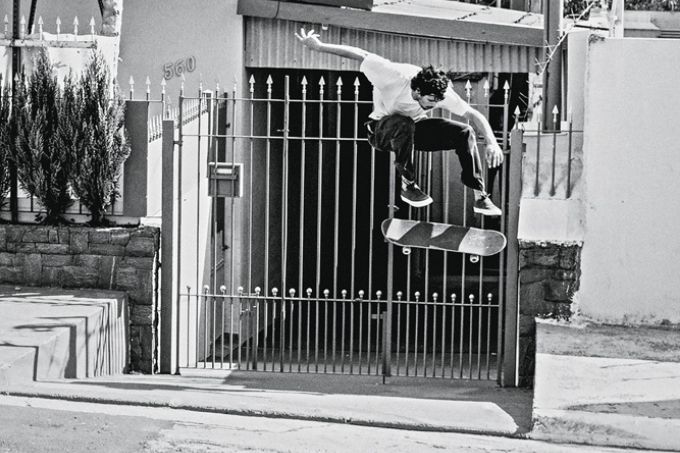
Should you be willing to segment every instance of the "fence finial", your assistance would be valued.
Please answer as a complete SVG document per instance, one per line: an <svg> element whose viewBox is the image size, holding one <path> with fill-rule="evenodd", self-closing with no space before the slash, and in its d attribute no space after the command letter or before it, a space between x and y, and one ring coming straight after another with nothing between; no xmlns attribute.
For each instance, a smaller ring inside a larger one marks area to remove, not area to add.
<svg viewBox="0 0 680 453"><path fill-rule="evenodd" d="M557 118L559 114L559 110L556 104L552 110L553 119L553 123L555 123L557 122Z"/></svg>
<svg viewBox="0 0 680 453"><path fill-rule="evenodd" d="M92 15L90 22L89 21L90 31L91 36L92 34L92 38L94 41L95 31L95 20L93 16Z"/></svg>
<svg viewBox="0 0 680 453"><path fill-rule="evenodd" d="M267 88L267 92L270 97L272 93L273 78L272 80L272 78L269 74L266 80Z"/></svg>
<svg viewBox="0 0 680 453"><path fill-rule="evenodd" d="M26 32L26 20L25 16L22 15L22 16L20 20L20 37L22 40L25 36Z"/></svg>
<svg viewBox="0 0 680 453"><path fill-rule="evenodd" d="M489 96L490 86L488 79L485 79L485 81L483 85L484 95L485 98Z"/></svg>
<svg viewBox="0 0 680 453"><path fill-rule="evenodd" d="M38 22L39 38L40 40L44 40L44 35L43 30L44 22L42 16L39 16Z"/></svg>
<svg viewBox="0 0 680 453"><path fill-rule="evenodd" d="M519 117L521 113L519 106L516 106L516 107L513 113L515 117L517 123L519 121Z"/></svg>
<svg viewBox="0 0 680 453"><path fill-rule="evenodd" d="M161 81L160 86L161 84L161 91L162 95L165 95L166 91L166 86L167 84L165 79L164 77Z"/></svg>
<svg viewBox="0 0 680 453"><path fill-rule="evenodd" d="M302 90L302 94L306 94L307 92L307 88L308 82L305 76L304 75L301 81Z"/></svg>
<svg viewBox="0 0 680 453"><path fill-rule="evenodd" d="M236 93L238 88L238 79L236 75L234 75L233 78L233 93Z"/></svg>
<svg viewBox="0 0 680 453"><path fill-rule="evenodd" d="M134 96L134 87L135 83L132 74L129 79L129 99L132 100Z"/></svg>
<svg viewBox="0 0 680 453"><path fill-rule="evenodd" d="M8 15L5 15L4 18L4 38L8 38L8 32L9 22Z"/></svg>
<svg viewBox="0 0 680 453"><path fill-rule="evenodd" d="M79 20L77 16L76 15L73 22L73 26L74 32L73 30L74 38L75 40L77 35L78 35L79 21Z"/></svg>
<svg viewBox="0 0 680 453"><path fill-rule="evenodd" d="M151 82L149 76L147 76L145 81L146 89L146 100L149 100L150 98L151 86Z"/></svg>
<svg viewBox="0 0 680 453"><path fill-rule="evenodd" d="M472 86L470 80L468 79L465 85L465 89L468 102L470 101L471 97L471 90Z"/></svg>
<svg viewBox="0 0 680 453"><path fill-rule="evenodd" d="M360 94L359 93L360 82L359 77L356 77L354 82L353 84L355 88L354 93L356 95Z"/></svg>
<svg viewBox="0 0 680 453"><path fill-rule="evenodd" d="M61 20L59 16L57 16L56 21L56 39L59 40L59 36L61 31Z"/></svg>

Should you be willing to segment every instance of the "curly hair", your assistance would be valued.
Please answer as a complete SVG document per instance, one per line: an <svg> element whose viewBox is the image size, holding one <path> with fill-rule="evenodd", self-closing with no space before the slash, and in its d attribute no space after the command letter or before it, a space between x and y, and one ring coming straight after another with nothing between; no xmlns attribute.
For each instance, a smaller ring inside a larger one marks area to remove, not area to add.
<svg viewBox="0 0 680 453"><path fill-rule="evenodd" d="M444 71L435 69L431 64L422 68L411 80L411 89L419 91L422 96L434 95L437 100L442 100L449 82L449 79Z"/></svg>

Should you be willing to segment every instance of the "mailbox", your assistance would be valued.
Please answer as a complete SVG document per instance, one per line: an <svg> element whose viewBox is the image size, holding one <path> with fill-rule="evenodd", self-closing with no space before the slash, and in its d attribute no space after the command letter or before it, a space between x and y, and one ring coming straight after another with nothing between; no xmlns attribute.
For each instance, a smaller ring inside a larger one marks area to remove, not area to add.
<svg viewBox="0 0 680 453"><path fill-rule="evenodd" d="M242 179L243 167L243 163L219 162L209 162L209 196L214 197L241 197L243 193L243 183Z"/></svg>

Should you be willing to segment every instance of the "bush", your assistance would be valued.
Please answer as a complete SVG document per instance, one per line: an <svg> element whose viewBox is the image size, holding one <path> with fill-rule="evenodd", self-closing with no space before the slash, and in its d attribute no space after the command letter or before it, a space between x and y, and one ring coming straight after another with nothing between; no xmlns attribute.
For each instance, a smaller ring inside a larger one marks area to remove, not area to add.
<svg viewBox="0 0 680 453"><path fill-rule="evenodd" d="M10 189L10 175L9 171L11 154L11 139L12 135L10 129L10 116L11 106L9 84L6 84L0 96L0 208L2 208ZM2 79L0 76L0 84Z"/></svg>
<svg viewBox="0 0 680 453"><path fill-rule="evenodd" d="M13 119L16 135L14 146L14 154L19 182L24 190L39 200L47 211L42 223L53 225L64 223L63 215L73 202L69 192L69 179L72 167L72 157L67 149L61 146L59 128L60 91L54 69L46 52L41 52L37 59L35 68L28 81L24 77L15 84Z"/></svg>
<svg viewBox="0 0 680 453"><path fill-rule="evenodd" d="M80 81L78 90L71 84L65 84L64 107L64 118L71 118L62 128L65 138L73 133L73 143L65 143L74 152L75 161L71 181L74 192L88 209L92 216L90 225L104 225L106 209L118 195L116 188L124 163L130 153L130 149L124 126L124 114L125 102L116 87L112 87L111 79L108 68L101 53L96 50Z"/></svg>

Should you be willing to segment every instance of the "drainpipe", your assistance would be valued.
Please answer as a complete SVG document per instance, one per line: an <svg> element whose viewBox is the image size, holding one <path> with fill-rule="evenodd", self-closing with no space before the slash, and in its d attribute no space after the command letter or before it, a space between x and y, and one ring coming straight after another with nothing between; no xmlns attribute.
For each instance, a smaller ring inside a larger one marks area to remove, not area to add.
<svg viewBox="0 0 680 453"><path fill-rule="evenodd" d="M562 1L557 1L543 0L544 32L544 42L547 43L544 52L544 58L547 63L543 76L543 97L542 114L544 130L552 130L554 126L552 120L554 107L557 106L560 112L557 114L556 129L559 130L561 122L562 68L562 54L561 43L558 49L551 51L559 43L563 10ZM552 58L548 63L547 59L552 52Z"/></svg>

